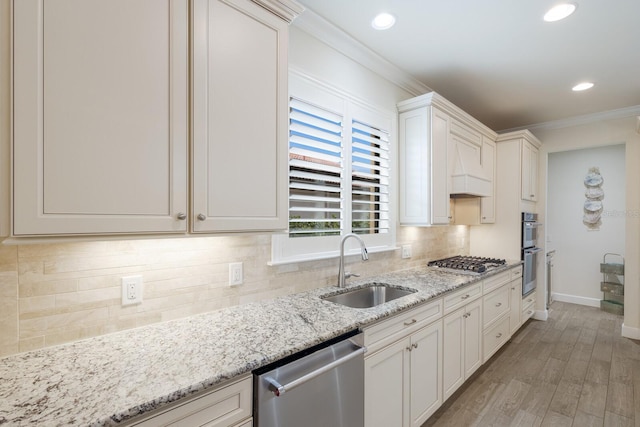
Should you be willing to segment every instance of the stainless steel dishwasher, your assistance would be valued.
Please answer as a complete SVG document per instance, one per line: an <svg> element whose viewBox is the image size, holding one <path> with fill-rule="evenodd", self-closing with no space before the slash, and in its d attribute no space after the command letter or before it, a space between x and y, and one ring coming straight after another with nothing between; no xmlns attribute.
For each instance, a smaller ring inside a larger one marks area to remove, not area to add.
<svg viewBox="0 0 640 427"><path fill-rule="evenodd" d="M362 427L364 423L364 358L363 335L356 330L254 371L254 427Z"/></svg>

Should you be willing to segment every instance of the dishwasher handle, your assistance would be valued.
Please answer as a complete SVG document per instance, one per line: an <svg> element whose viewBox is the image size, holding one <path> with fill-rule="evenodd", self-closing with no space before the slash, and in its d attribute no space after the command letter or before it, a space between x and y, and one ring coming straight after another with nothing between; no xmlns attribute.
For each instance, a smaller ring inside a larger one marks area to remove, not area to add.
<svg viewBox="0 0 640 427"><path fill-rule="evenodd" d="M298 386L299 386L340 365L347 362L352 359L358 357L366 352L366 347L361 347L356 350L332 362L327 364L288 383L283 385L276 380L270 377L265 377L264 379L269 385L269 390L273 392L276 396L280 396Z"/></svg>

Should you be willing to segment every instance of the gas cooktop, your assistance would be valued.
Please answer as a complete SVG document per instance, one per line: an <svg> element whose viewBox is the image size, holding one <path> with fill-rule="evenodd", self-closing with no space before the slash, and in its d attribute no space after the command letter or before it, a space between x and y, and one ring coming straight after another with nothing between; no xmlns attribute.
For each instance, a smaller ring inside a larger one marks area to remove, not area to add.
<svg viewBox="0 0 640 427"><path fill-rule="evenodd" d="M438 267L455 273L463 273L478 274L486 272L492 269L506 264L506 260L502 259L470 256L463 256L460 255L456 256L429 262L428 266Z"/></svg>

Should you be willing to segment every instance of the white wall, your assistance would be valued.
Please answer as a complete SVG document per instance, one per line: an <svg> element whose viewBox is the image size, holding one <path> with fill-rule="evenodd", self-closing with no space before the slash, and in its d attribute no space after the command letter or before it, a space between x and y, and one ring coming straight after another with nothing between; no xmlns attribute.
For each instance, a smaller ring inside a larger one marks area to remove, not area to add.
<svg viewBox="0 0 640 427"><path fill-rule="evenodd" d="M540 187L546 194L547 159L550 153L614 145L625 144L625 181L626 185L625 198L625 211L629 214L625 216L624 252L626 257L625 274L625 311L622 335L640 340L640 215L640 188L638 184L640 180L640 137L636 129L637 120L635 116L611 119L604 116L599 120L592 120L587 123L566 124L559 128L549 126L530 129L543 143L541 148ZM545 194L541 194L538 211L543 213L543 221L546 220L547 207Z"/></svg>
<svg viewBox="0 0 640 427"><path fill-rule="evenodd" d="M598 307L601 299L600 282L603 278L598 267L605 253L610 252L624 255L625 249L625 171L625 145L620 145L552 153L548 157L546 236L546 251L556 250L553 269L554 279L552 292L556 299ZM585 188L583 180L590 167L598 167L604 180L602 187L604 193L602 223L599 230L591 230L582 223ZM614 261L620 258L607 257Z"/></svg>

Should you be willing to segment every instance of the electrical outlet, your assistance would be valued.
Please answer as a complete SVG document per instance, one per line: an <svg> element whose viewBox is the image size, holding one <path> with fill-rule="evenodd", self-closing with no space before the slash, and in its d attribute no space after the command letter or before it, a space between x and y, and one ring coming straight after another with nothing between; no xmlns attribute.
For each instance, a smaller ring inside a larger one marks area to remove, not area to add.
<svg viewBox="0 0 640 427"><path fill-rule="evenodd" d="M121 278L122 294L122 305L124 306L142 303L143 285L143 278L140 274L135 276L127 276Z"/></svg>
<svg viewBox="0 0 640 427"><path fill-rule="evenodd" d="M239 262L235 263L229 263L229 286L234 286L243 284L243 262Z"/></svg>
<svg viewBox="0 0 640 427"><path fill-rule="evenodd" d="M401 249L402 250L401 257L401 258L406 259L411 258L412 254L412 249L411 245L403 245Z"/></svg>

